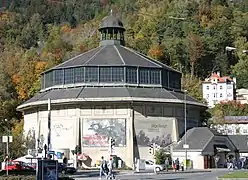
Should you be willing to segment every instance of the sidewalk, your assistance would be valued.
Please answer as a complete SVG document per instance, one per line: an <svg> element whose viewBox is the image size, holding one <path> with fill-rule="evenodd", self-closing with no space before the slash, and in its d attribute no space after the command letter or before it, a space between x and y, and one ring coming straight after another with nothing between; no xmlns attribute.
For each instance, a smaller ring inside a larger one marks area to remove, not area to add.
<svg viewBox="0 0 248 180"><path fill-rule="evenodd" d="M184 173L200 173L207 172L211 172L211 170L209 169L198 170L196 169L190 169L192 170L178 171L171 170L167 171L160 171L155 174L169 174ZM153 171L149 171L143 170L139 172L133 171L114 171L118 173L116 174L146 174L146 175L150 174L154 174L154 172Z"/></svg>

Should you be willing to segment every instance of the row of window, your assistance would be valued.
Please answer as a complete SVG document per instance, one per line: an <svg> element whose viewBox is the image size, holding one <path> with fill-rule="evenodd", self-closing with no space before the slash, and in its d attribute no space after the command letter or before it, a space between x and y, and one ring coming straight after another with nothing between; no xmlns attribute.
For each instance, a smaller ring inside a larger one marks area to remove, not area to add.
<svg viewBox="0 0 248 180"><path fill-rule="evenodd" d="M215 98L219 98L218 97L217 93L213 93L213 97ZM233 94L229 93L228 92L227 97L231 97L232 95ZM221 96L219 96L220 98L224 96L223 95L222 93L218 94ZM209 98L209 94L207 94L207 98Z"/></svg>
<svg viewBox="0 0 248 180"><path fill-rule="evenodd" d="M101 82L110 82L108 83L115 82L125 82L133 84L161 84L161 70L159 69L138 68L130 67L126 68L126 72L124 75L125 68L123 67L75 67L77 68L63 69L56 70L46 73L43 77L43 81L42 85L46 88L54 85L71 84L78 83ZM126 73L126 77L125 76Z"/></svg>
<svg viewBox="0 0 248 180"><path fill-rule="evenodd" d="M214 90L218 88L217 87L215 84L213 87ZM227 86L227 89L231 89L233 87L231 86ZM206 86L206 89L209 90L211 88L208 86ZM223 88L223 86L220 86L221 91Z"/></svg>

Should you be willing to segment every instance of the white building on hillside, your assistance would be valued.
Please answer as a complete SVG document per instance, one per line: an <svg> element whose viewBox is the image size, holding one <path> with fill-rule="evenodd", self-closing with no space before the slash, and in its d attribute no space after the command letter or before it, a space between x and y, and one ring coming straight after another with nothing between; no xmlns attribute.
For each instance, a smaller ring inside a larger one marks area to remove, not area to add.
<svg viewBox="0 0 248 180"><path fill-rule="evenodd" d="M237 89L236 92L236 100L242 104L248 104L248 89Z"/></svg>
<svg viewBox="0 0 248 180"><path fill-rule="evenodd" d="M210 107L214 107L215 105L216 104L222 101L228 101L233 100L235 99L236 79L237 78L230 78L230 76L221 77L219 72L215 73L211 73L213 74L208 78L207 77L203 83L202 82L203 98L208 102L208 106Z"/></svg>

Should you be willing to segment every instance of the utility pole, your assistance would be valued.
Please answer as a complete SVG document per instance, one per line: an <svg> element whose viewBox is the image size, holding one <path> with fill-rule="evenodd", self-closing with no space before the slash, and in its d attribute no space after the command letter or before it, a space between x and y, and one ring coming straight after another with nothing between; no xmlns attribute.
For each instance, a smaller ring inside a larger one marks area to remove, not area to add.
<svg viewBox="0 0 248 180"><path fill-rule="evenodd" d="M149 149L149 153L153 156L154 162L154 169L153 167L154 170L155 175L157 173L156 170L156 157L155 159L156 150L160 148L154 143L150 145Z"/></svg>
<svg viewBox="0 0 248 180"><path fill-rule="evenodd" d="M12 136L8 136L10 135L6 136L2 136L2 142L4 143L5 141L6 145L6 158L5 156L6 161L5 159L6 174L8 177L8 167L9 163L8 165L9 159L9 143L13 141L13 140Z"/></svg>
<svg viewBox="0 0 248 180"><path fill-rule="evenodd" d="M47 152L49 152L51 147L51 99L48 99L48 130L47 145Z"/></svg>
<svg viewBox="0 0 248 180"><path fill-rule="evenodd" d="M187 102L186 104L187 97L186 99L187 95L187 90L184 90L184 121L185 125L184 129L185 129L184 139L184 143L183 147L185 150L185 170L187 170L187 150L189 147L189 145L187 143L187 138L186 134L187 130Z"/></svg>

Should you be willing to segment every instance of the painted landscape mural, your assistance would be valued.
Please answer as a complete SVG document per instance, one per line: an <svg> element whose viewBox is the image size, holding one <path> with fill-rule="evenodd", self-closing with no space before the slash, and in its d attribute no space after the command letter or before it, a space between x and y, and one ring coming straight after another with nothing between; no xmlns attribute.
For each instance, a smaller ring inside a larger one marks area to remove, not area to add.
<svg viewBox="0 0 248 180"><path fill-rule="evenodd" d="M94 147L107 147L109 144L109 140L111 137L115 139L115 146L119 147L127 145L126 144L126 120L124 119L84 119L83 122L83 146Z"/></svg>
<svg viewBox="0 0 248 180"><path fill-rule="evenodd" d="M172 142L172 130L173 128L172 123L173 125L172 121L164 120L136 120L135 123L135 127L137 143L140 146L149 146L150 144L155 143L161 146L161 147L165 147L166 146Z"/></svg>

